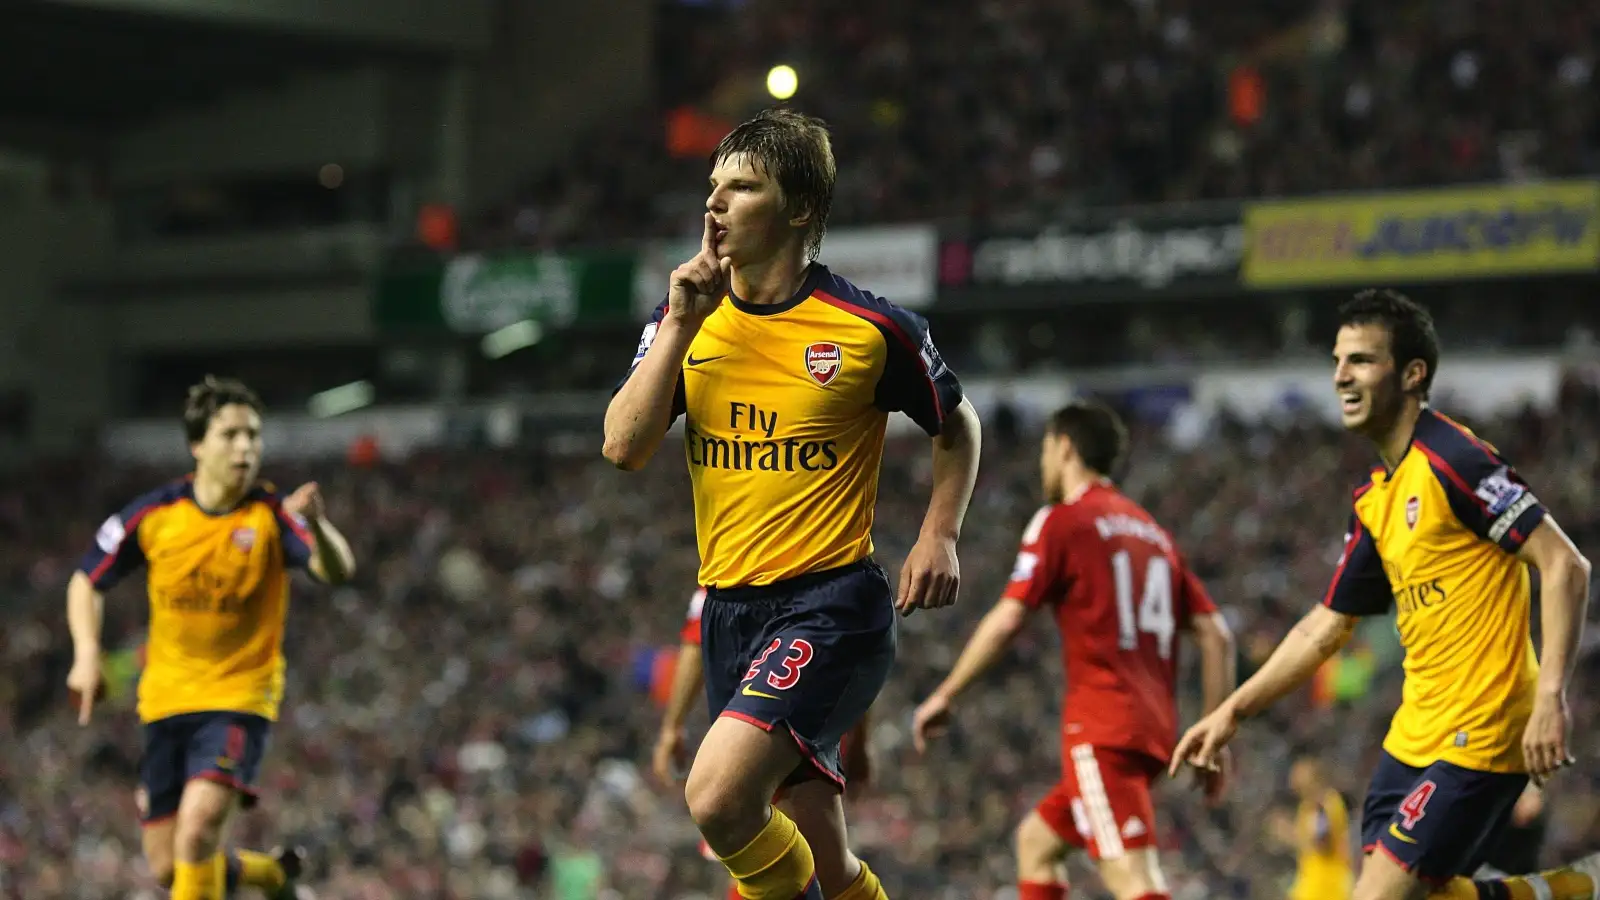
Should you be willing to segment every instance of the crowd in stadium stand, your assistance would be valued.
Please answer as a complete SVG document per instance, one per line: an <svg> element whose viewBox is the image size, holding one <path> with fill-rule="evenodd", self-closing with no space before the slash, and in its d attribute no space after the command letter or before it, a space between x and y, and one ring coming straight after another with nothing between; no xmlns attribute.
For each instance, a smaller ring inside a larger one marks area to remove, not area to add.
<svg viewBox="0 0 1600 900"><path fill-rule="evenodd" d="M328 861L314 882L322 897L472 900L717 897L721 874L700 856L680 790L650 783L647 758L660 714L639 674L650 648L672 645L693 583L696 563L686 478L672 452L638 475L621 475L598 458L428 453L397 463L266 469L285 484L316 476L364 566L353 586L333 591L300 584L290 616L288 694L262 779L263 803L234 828L243 846L302 841ZM853 840L896 897L988 899L1012 880L1011 829L1058 774L1058 643L1041 617L1005 664L962 702L953 735L923 758L908 746L909 711L943 672L1008 575L1019 533L1037 502L1035 437L1025 419L1017 436L991 425L979 490L961 544L963 599L958 607L905 620L898 668L876 711L874 786L852 804ZM88 730L76 726L61 686L70 657L62 600L65 578L103 515L171 473L99 465L38 470L0 491L0 576L7 601L0 631L0 898L158 898L141 869L132 792L139 731L125 698L108 701ZM1238 632L1247 673L1323 589L1339 549L1352 485L1371 459L1361 441L1309 422L1253 426L1220 420L1212 434L1185 450L1152 425L1138 426L1127 488L1172 529ZM1301 751L1327 758L1347 799L1357 803L1397 696L1397 648L1390 623L1373 621L1313 690L1244 728L1232 803L1211 812L1182 784L1163 786L1160 816L1175 897L1280 897L1290 864L1284 837L1286 759ZM1479 426L1508 453L1592 556L1600 478L1600 394L1571 386L1554 416L1529 412ZM877 518L878 554L893 569L915 535L929 488L926 443L908 439L888 455ZM1600 772L1585 766L1563 776L1547 850L1553 858L1600 842ZM108 649L119 672L129 669L145 601L134 583L108 598ZM1595 704L1574 703L1580 736L1600 727ZM1592 655L1579 684L1600 683Z"/></svg>
<svg viewBox="0 0 1600 900"><path fill-rule="evenodd" d="M538 245L676 234L703 200L705 157L699 152L667 153L667 110L686 103L733 122L764 101L763 74L773 62L791 62L801 74L796 106L830 121L840 162L836 224L956 218L986 222L1073 206L1299 194L1592 173L1600 168L1600 120L1594 68L1600 57L1600 6L1580 0L1551 0L1536 17L1512 0L1324 0L1316 4L1174 0L994 0L974 5L963 0L752 0L725 14L663 6L658 107L617 117L618 124L583 141L567 166L558 167L497 213L483 240Z"/></svg>

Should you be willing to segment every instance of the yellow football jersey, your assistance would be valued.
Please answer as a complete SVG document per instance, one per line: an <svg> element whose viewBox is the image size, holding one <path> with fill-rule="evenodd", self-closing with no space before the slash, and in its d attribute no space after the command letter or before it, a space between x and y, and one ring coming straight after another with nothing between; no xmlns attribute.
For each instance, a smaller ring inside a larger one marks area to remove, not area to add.
<svg viewBox="0 0 1600 900"><path fill-rule="evenodd" d="M210 513L195 502L191 480L185 479L140 497L104 523L80 566L99 590L107 590L143 565L147 570L149 617L146 664L139 683L138 713L145 723L190 712L236 711L275 720L284 687L283 635L289 594L288 568L308 566L313 539L301 524L282 510L279 497L270 486L257 487L233 510Z"/></svg>
<svg viewBox="0 0 1600 900"><path fill-rule="evenodd" d="M686 414L683 440L693 488L701 584L719 588L765 584L858 561L873 552L871 533L888 413L905 411L930 435L939 434L945 416L961 401L961 385L939 356L922 318L861 290L820 265L813 265L801 289L786 303L751 305L731 296L702 324L683 361L673 415ZM634 364L643 358L667 309L663 302L642 336Z"/></svg>
<svg viewBox="0 0 1600 900"><path fill-rule="evenodd" d="M1531 585L1528 567L1514 555L1547 512L1526 484L1494 448L1442 414L1424 408L1408 450L1395 470L1374 469L1368 482L1357 489L1344 553L1324 602L1336 611L1356 615L1383 614L1393 606L1405 655L1403 697L1383 747L1404 765L1423 767L1440 760L1483 772L1523 772L1521 737L1531 712L1538 666L1530 638Z"/></svg>
<svg viewBox="0 0 1600 900"><path fill-rule="evenodd" d="M1301 802L1296 817L1296 835L1298 862L1295 880L1289 894L1291 900L1343 900L1351 895L1354 884L1350 847L1350 827L1347 808L1340 793L1330 788L1318 802Z"/></svg>

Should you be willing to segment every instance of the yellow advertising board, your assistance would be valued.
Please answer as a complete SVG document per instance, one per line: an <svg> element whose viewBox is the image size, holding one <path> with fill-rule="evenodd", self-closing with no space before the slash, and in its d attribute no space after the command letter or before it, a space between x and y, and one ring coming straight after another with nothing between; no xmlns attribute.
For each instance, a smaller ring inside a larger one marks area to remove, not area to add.
<svg viewBox="0 0 1600 900"><path fill-rule="evenodd" d="M1245 212L1246 248L1242 270L1243 283L1254 288L1443 280L1590 270L1600 267L1600 181L1560 181L1531 184L1465 187L1413 192L1352 195L1314 199L1260 201L1247 204Z"/></svg>

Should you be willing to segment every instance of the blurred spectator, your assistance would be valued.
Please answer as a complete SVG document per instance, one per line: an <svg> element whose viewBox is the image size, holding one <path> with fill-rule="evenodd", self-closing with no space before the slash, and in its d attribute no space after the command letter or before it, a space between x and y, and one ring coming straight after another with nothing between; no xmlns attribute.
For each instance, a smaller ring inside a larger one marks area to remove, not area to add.
<svg viewBox="0 0 1600 900"><path fill-rule="evenodd" d="M679 788L648 784L643 768L659 713L632 670L639 649L673 643L697 561L684 471L669 458L626 478L597 459L422 454L405 463L268 470L282 484L316 476L364 564L356 585L335 591L298 589L290 623L288 694L263 778L264 804L237 825L242 842L306 841L329 861L312 884L330 898L698 898L712 895L720 873L700 857ZM905 619L900 662L876 715L877 784L852 811L854 839L895 896L997 899L1011 880L1010 827L1059 773L1054 642L1041 622L960 710L951 739L923 759L910 751L905 720L1005 582L1020 529L1037 503L1035 435L1023 423L1018 438L991 440L963 543L964 599L955 609ZM126 702L110 704L87 730L75 726L61 687L69 658L61 591L76 555L104 513L170 473L54 464L12 480L0 494L0 811L0 898L154 898L140 865L131 789L139 732ZM1337 555L1352 481L1367 469L1365 445L1320 425L1292 421L1258 429L1223 420L1192 450L1173 449L1151 425L1135 426L1137 456L1125 485L1177 534L1234 626L1248 672L1323 589ZM1352 804L1360 797L1397 696L1398 650L1390 621L1374 621L1304 703L1283 703L1239 739L1241 778L1228 808L1208 812L1186 784L1165 785L1160 809L1175 897L1280 897L1292 863L1268 826L1293 803L1280 779L1294 747L1316 747ZM1600 458L1600 397L1574 383L1558 417L1532 413L1480 425L1520 466L1581 545L1592 545ZM929 486L925 442L909 440L888 454L877 518L879 554L892 569L914 539ZM1600 820L1600 772L1576 771L1552 806L1552 854L1592 847ZM129 585L108 602L108 648L136 647L144 599ZM1578 735L1600 726L1594 704L1575 704ZM1097 897L1085 872L1080 893Z"/></svg>

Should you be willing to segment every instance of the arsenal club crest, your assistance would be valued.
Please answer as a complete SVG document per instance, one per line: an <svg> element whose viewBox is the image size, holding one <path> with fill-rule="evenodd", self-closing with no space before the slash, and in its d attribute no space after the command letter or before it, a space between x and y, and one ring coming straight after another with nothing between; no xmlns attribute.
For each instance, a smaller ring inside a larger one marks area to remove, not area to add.
<svg viewBox="0 0 1600 900"><path fill-rule="evenodd" d="M842 350L836 343L820 342L809 345L805 351L805 363L808 374L820 385L826 386L834 380L841 369L842 361Z"/></svg>
<svg viewBox="0 0 1600 900"><path fill-rule="evenodd" d="M1412 496L1407 500L1405 510L1405 515L1407 527L1414 530L1419 519L1420 505L1420 499L1416 496Z"/></svg>
<svg viewBox="0 0 1600 900"><path fill-rule="evenodd" d="M239 527L232 532L231 539L235 547L242 551L248 552L254 547L256 540L256 529L249 527Z"/></svg>

